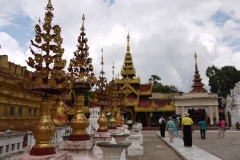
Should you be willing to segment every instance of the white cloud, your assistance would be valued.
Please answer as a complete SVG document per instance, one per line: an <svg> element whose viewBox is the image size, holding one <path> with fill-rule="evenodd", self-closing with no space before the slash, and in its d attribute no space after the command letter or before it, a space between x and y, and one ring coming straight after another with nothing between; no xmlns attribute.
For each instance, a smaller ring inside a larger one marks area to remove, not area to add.
<svg viewBox="0 0 240 160"><path fill-rule="evenodd" d="M89 40L90 51L90 55L93 59L94 71L97 76L101 69L100 63L101 59L101 48L104 48L104 69L108 79L112 79L112 64L114 60L116 74L120 72L126 51L128 28L130 32L130 37L131 51L135 68L137 73L141 78L142 83L146 83L152 74L160 75L163 84L174 85L178 87L181 91L190 92L194 73L194 53L197 52L198 56L199 71L207 89L208 80L205 74L207 67L214 64L219 67L226 65L233 65L240 69L240 65L236 59L240 58L240 51L234 52L229 43L238 37L239 33L238 29L239 25L236 20L240 20L240 12L237 7L240 1L236 0L231 3L226 0L220 1L216 0L210 1L185 1L173 0L170 2L163 0L153 0L149 1L141 0L115 0L111 6L110 1L80 0L70 0L68 1L52 0L54 17L53 23L58 23L62 28L63 46L65 50L64 58L68 59L72 57L72 53L76 50L77 38L80 32L80 28L82 24L82 15L85 14L85 20L86 36ZM11 11L0 11L0 22L3 20L5 25L13 23L12 21L19 12L30 17L35 25L39 17L43 20L47 0L33 0L10 1L4 0L5 8L12 8ZM228 15L232 18L224 23L222 27L217 25L211 18L217 11L221 11ZM30 53L19 49L22 47L17 47L10 52L13 53L17 50L22 53ZM25 65L24 60L28 58L23 55L21 62ZM0 35L0 40L7 44L6 37L4 40ZM227 35L229 38L226 43L225 39Z"/></svg>
<svg viewBox="0 0 240 160"><path fill-rule="evenodd" d="M23 47L22 49L18 44L18 42L9 35L3 32L0 32L0 42L1 46L0 53L2 55L8 55L8 60L15 63L16 64L20 64L24 66L26 66L26 61L25 63L26 55L24 53Z"/></svg>
<svg viewBox="0 0 240 160"><path fill-rule="evenodd" d="M201 35L200 36L198 41L207 47L208 51L211 53L211 51L216 49L217 42L216 39L212 36L208 34L205 33Z"/></svg>

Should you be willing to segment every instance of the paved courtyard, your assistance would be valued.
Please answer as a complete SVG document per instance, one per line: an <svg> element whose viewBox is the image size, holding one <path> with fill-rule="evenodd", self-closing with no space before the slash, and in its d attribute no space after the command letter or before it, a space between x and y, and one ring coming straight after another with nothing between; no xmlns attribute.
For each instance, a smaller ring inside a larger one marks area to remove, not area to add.
<svg viewBox="0 0 240 160"><path fill-rule="evenodd" d="M200 134L197 129L193 134L193 148L186 148L183 145L182 134L180 130L179 137L174 140L173 144L169 143L169 139L166 131L166 138L159 138L159 132L155 131L144 131L142 132L144 139L143 147L144 147L144 156L127 156L126 160L153 160L157 159L162 160L160 159L167 160L175 160L184 159L193 160L204 159L211 160L209 159L236 160L240 160L240 131L231 131L227 130L225 134L225 138L218 138L218 132L213 130L207 131L206 134L206 139L204 140L200 139Z"/></svg>

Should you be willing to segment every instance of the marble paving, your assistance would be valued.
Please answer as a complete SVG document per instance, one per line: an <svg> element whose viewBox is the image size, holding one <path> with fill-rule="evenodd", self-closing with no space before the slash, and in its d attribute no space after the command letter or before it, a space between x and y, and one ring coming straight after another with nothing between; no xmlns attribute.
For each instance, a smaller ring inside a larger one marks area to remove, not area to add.
<svg viewBox="0 0 240 160"><path fill-rule="evenodd" d="M172 148L179 154L181 154L181 156L188 160L221 160L221 159L198 147L193 145L191 148L188 148L184 147L184 145L183 140L177 137L174 137L173 143L170 143L170 138L169 140L168 132L165 133L165 137L160 137L159 132L155 132L158 136L159 137Z"/></svg>

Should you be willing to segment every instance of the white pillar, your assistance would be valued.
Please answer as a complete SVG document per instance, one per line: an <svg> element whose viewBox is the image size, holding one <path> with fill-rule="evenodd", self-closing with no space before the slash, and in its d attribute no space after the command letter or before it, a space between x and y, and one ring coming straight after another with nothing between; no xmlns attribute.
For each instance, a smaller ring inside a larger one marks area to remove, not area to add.
<svg viewBox="0 0 240 160"><path fill-rule="evenodd" d="M178 114L178 106L175 106L175 113Z"/></svg>
<svg viewBox="0 0 240 160"><path fill-rule="evenodd" d="M181 114L183 118L184 116L184 106L181 106Z"/></svg>
<svg viewBox="0 0 240 160"><path fill-rule="evenodd" d="M3 146L2 154L5 154L6 152L6 145Z"/></svg>
<svg viewBox="0 0 240 160"><path fill-rule="evenodd" d="M210 120L210 125L213 125L213 117L212 106L209 106L209 114L210 118L209 116Z"/></svg>
<svg viewBox="0 0 240 160"><path fill-rule="evenodd" d="M22 142L18 145L20 145L19 148L20 151L24 150L23 149L23 142Z"/></svg>

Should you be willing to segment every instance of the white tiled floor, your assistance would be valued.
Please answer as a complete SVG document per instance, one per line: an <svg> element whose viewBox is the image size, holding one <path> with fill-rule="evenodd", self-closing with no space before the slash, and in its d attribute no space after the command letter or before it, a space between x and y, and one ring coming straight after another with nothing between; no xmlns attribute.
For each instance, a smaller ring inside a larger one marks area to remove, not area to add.
<svg viewBox="0 0 240 160"><path fill-rule="evenodd" d="M174 148L184 157L188 160L221 160L221 159L209 153L204 150L193 145L191 148L188 148L184 147L184 145L183 140L177 137L174 137L173 143L170 143L170 140L168 136L168 134L166 131L164 139L163 137L162 139L167 143L173 148ZM157 135L160 136L159 133L160 132L156 132Z"/></svg>

